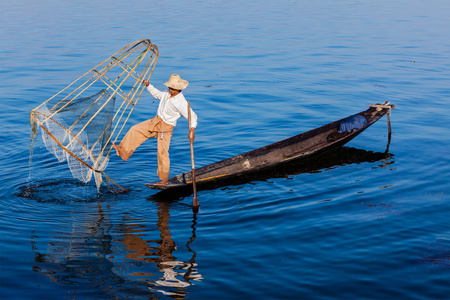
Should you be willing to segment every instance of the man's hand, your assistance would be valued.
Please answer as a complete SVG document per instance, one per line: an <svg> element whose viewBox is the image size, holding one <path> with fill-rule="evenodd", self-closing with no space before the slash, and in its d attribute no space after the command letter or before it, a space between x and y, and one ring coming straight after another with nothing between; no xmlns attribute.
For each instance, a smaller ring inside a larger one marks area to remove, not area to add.
<svg viewBox="0 0 450 300"><path fill-rule="evenodd" d="M149 86L149 80L144 80L143 83L144 85Z"/></svg>
<svg viewBox="0 0 450 300"><path fill-rule="evenodd" d="M195 138L195 128L193 127L191 127L189 131L189 133L188 137L189 141L193 143Z"/></svg>

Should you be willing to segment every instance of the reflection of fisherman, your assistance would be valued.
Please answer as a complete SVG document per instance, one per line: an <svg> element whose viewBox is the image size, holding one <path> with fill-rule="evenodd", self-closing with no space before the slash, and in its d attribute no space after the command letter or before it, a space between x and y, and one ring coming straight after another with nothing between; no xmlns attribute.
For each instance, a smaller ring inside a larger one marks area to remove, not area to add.
<svg viewBox="0 0 450 300"><path fill-rule="evenodd" d="M170 164L169 155L169 147L173 129L176 125L178 119L182 114L187 120L188 116L188 104L182 92L188 85L188 81L181 79L178 74L174 74L170 77L168 82L164 83L169 89L161 91L152 86L147 79L143 82L147 87L148 90L155 98L160 99L157 115L153 118L133 126L127 133L119 145L113 144L117 154L125 161L132 155L136 148L149 138L157 138L157 144L158 164L157 173L161 181L154 185L164 185L168 184L168 180ZM197 125L197 116L191 108L191 123L188 138L192 143L195 138L195 128Z"/></svg>
<svg viewBox="0 0 450 300"><path fill-rule="evenodd" d="M124 245L126 250L132 250L125 257L129 258L152 263L160 263L170 261L174 261L177 259L173 256L173 252L177 248L174 241L173 241L169 227L170 214L169 210L171 205L165 204L160 204L158 211L158 219L157 226L160 233L160 239L154 240L144 240L140 236L135 234L136 228L135 224L124 224L122 229L123 233L119 240ZM155 243L159 245L155 247L150 246L151 243Z"/></svg>
<svg viewBox="0 0 450 300"><path fill-rule="evenodd" d="M184 288L193 284L192 281L201 281L203 278L196 268L195 258L196 254L189 246L195 239L195 227L192 236L186 246L193 254L189 262L181 261L174 256L174 251L176 251L177 247L173 239L169 228L170 212L170 204L163 203L158 206L158 219L157 226L160 233L160 239L154 240L145 240L136 234L136 230L143 231L140 227L137 228L135 223L124 223L122 230L122 234L118 239L125 247L129 251L124 257L155 264L163 274L158 280L146 280L155 282L149 289L168 295L177 296L181 296L185 293L179 288ZM139 272L140 279L144 275L153 276L157 274ZM161 289L164 287L168 288L173 287L178 288L177 292ZM155 243L159 245L156 247L150 245Z"/></svg>

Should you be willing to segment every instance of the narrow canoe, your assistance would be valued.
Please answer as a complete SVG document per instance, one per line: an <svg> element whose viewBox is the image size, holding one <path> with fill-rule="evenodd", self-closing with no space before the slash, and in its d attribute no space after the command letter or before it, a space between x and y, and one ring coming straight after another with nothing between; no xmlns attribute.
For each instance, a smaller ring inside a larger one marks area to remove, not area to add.
<svg viewBox="0 0 450 300"><path fill-rule="evenodd" d="M363 127L340 133L338 132L340 123L348 118L344 118L292 137L245 153L199 168L195 170L196 184L198 189L210 188L218 183L222 182L247 174L253 174L285 164L295 163L299 161L337 148L343 146L361 133L385 115L389 113L397 105L390 105L388 101L382 104L373 104L366 110L356 114L365 118L366 123ZM145 184L150 188L162 190L172 190L186 188L192 185L192 170L169 179L169 184L162 186L151 183Z"/></svg>

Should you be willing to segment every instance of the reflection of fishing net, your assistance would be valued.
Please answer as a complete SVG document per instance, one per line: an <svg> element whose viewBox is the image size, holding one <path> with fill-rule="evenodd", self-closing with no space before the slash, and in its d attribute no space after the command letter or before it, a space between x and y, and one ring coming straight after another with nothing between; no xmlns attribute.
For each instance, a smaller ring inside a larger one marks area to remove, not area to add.
<svg viewBox="0 0 450 300"><path fill-rule="evenodd" d="M141 40L127 46L87 72L61 91L43 103L31 112L32 134L36 136L36 124L41 128L42 137L47 149L57 157L60 162L67 160L70 169L74 177L86 183L94 176L97 188L102 184L102 173L107 180L107 187L114 191L120 191L124 190L107 176L104 172L109 160L112 143L116 141L145 87L141 81L150 77L156 64L159 53L157 47L148 40Z"/></svg>

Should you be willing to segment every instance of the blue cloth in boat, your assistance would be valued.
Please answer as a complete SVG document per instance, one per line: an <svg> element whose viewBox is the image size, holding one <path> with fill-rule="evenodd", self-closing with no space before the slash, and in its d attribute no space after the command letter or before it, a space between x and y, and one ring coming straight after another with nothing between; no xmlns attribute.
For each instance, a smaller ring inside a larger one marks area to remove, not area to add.
<svg viewBox="0 0 450 300"><path fill-rule="evenodd" d="M367 125L367 121L364 116L358 115L353 115L345 119L340 123L338 132L341 133L355 129L359 129Z"/></svg>

